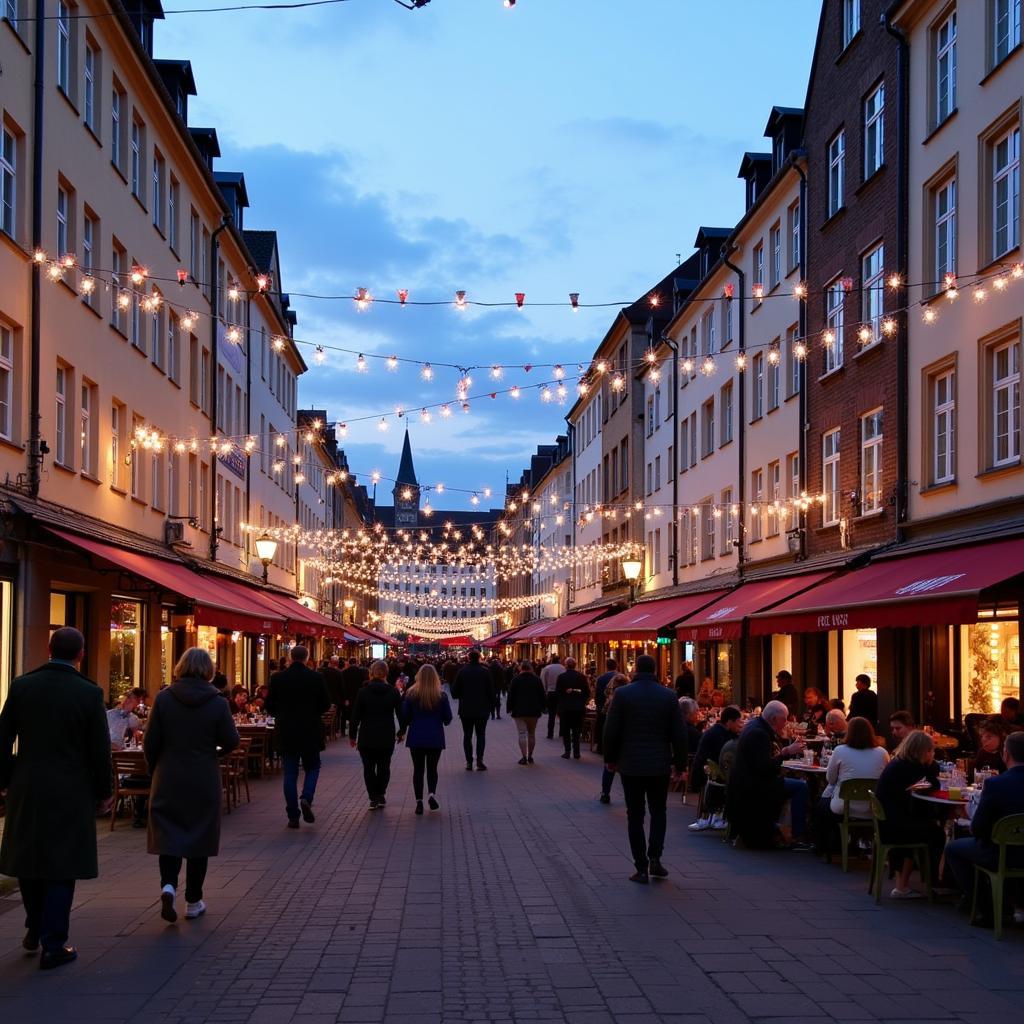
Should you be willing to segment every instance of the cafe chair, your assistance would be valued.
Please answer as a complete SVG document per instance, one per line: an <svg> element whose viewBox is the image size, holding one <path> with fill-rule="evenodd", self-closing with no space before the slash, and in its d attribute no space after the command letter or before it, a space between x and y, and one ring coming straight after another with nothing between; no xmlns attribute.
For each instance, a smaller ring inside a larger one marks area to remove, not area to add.
<svg viewBox="0 0 1024 1024"><path fill-rule="evenodd" d="M140 753L128 753L112 752L113 793L110 831L115 829L119 802L124 798L150 797L151 784L145 760Z"/></svg>
<svg viewBox="0 0 1024 1024"><path fill-rule="evenodd" d="M706 780L701 790L698 804L697 815L698 819L709 816L707 810L709 799L712 793L720 793L723 799L719 802L724 805L724 796L726 788L726 775L717 763L709 760L704 765ZM720 807L720 814L725 808Z"/></svg>
<svg viewBox="0 0 1024 1024"><path fill-rule="evenodd" d="M874 846L868 893L874 890L875 902L880 904L883 879L890 855L893 850L904 850L912 857L919 870L929 901L933 900L930 866L930 854L928 844L924 842L915 843L906 841L886 843L881 839L881 826L886 820L885 811L873 790L868 790L867 795L872 810L874 833Z"/></svg>
<svg viewBox="0 0 1024 1024"><path fill-rule="evenodd" d="M249 727L243 726L238 728L239 736L250 740L248 751L248 771L251 776L262 778L268 766L268 730L261 727Z"/></svg>
<svg viewBox="0 0 1024 1024"><path fill-rule="evenodd" d="M873 834L874 827L872 819L855 817L850 813L851 802L868 802L873 789L877 783L877 779L848 779L841 784L839 794L843 802L843 816L839 826L842 854L842 869L845 874L849 872L849 846L852 837L857 833Z"/></svg>
<svg viewBox="0 0 1024 1024"><path fill-rule="evenodd" d="M993 827L991 841L998 849L998 864L995 870L975 864L975 870L971 912L971 923L975 921L977 914L980 880L983 874L988 877L992 892L994 939L999 940L1002 936L1003 898L1006 880L1024 880L1024 867L1011 867L1007 865L1007 854L1010 847L1019 848L1024 847L1024 814L1015 814L1006 816L998 820Z"/></svg>

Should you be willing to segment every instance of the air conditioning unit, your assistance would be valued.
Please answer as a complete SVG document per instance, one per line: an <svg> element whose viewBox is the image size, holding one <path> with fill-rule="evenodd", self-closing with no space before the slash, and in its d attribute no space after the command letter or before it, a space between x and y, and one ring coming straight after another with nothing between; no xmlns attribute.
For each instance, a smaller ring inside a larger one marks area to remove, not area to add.
<svg viewBox="0 0 1024 1024"><path fill-rule="evenodd" d="M167 519L164 524L165 542L168 546L184 545L191 546L191 542L186 540L185 529L185 522L180 520L175 520Z"/></svg>

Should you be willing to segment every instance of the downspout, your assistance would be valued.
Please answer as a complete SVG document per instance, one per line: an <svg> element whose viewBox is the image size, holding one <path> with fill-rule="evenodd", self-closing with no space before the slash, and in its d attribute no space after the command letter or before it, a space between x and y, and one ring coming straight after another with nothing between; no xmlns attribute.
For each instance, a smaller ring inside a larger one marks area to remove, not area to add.
<svg viewBox="0 0 1024 1024"><path fill-rule="evenodd" d="M672 375L673 441L672 449L673 455L671 469L673 482L673 503L672 545L673 587L679 584L679 553L678 530L679 518L678 514L679 494L678 409L679 388L678 377L678 342L665 335L663 339L673 355Z"/></svg>
<svg viewBox="0 0 1024 1024"><path fill-rule="evenodd" d="M739 471L737 491L739 514L737 518L737 537L736 542L738 560L737 565L739 579L742 580L745 560L745 535L746 521L744 513L746 468L746 390L744 376L742 372L736 376L739 384L737 406L738 423L737 440L738 467ZM723 263L737 275L740 295L737 336L738 353L745 353L745 274L740 268L730 261L729 257L738 247L731 241L722 246L721 255Z"/></svg>
<svg viewBox="0 0 1024 1024"><path fill-rule="evenodd" d="M31 266L30 313L30 385L29 408L28 481L30 496L37 497L40 491L42 451L40 398L41 376L41 264L33 258ZM44 17L43 0L37 0L37 16L35 24L35 59L34 63L32 171L32 237L33 253L42 249L43 205L44 102L45 96L45 46L47 22Z"/></svg>
<svg viewBox="0 0 1024 1024"><path fill-rule="evenodd" d="M799 421L798 454L799 469L798 478L801 495L807 491L807 433L809 429L806 364L806 358L798 361L798 411ZM808 184L806 174L800 165L798 153L790 154L790 164L800 177L799 203L800 217L800 258L798 266L800 281L805 282L808 210L807 205ZM807 509L800 509L798 518L799 530L798 534L799 546L798 561L807 559ZM804 344L807 332L807 295L799 303L798 337Z"/></svg>
<svg viewBox="0 0 1024 1024"><path fill-rule="evenodd" d="M897 107L896 111L897 165L897 206L896 231L897 269L900 276L897 308L904 310L896 314L898 326L897 339L896 409L897 431L897 477L895 493L896 520L895 543L901 543L905 540L909 501L909 404L906 400L909 382L908 319L906 311L909 219L909 106L908 85L909 44L905 35L892 25L891 15L888 10L883 17L884 26L888 34L898 41L897 62Z"/></svg>
<svg viewBox="0 0 1024 1024"><path fill-rule="evenodd" d="M212 233L210 241L209 280L211 313L210 344L211 351L210 362L211 369L209 385L210 393L210 414L211 436L217 436L217 419L218 415L217 386L219 370L219 346L218 342L220 322L218 310L219 297L218 292L218 268L219 236L231 223L231 216L225 214L220 225ZM208 500L210 511L210 538L209 549L211 561L216 561L219 544L219 529L217 521L217 469L218 455L215 449L211 454L210 493Z"/></svg>

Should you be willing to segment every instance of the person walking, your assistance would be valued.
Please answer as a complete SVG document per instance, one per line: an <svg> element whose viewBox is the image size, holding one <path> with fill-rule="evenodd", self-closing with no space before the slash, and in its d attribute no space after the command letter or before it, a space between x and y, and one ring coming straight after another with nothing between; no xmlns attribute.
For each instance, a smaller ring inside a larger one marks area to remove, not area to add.
<svg viewBox="0 0 1024 1024"><path fill-rule="evenodd" d="M148 852L159 857L161 917L172 924L177 918L175 903L182 860L186 860L185 917L193 920L207 911L202 892L210 857L218 855L221 823L222 781L219 758L239 747L240 739L229 708L212 682L215 667L207 651L196 647L186 650L174 668L174 682L156 696L143 740L143 750L152 777L148 825Z"/></svg>
<svg viewBox="0 0 1024 1024"><path fill-rule="evenodd" d="M463 741L467 772L473 770L473 737L475 732L476 742L476 768L479 772L488 770L483 760L486 741L486 728L494 701L493 682L489 669L480 664L480 652L474 649L469 652L469 662L457 673L452 689L453 696L459 701L459 715L463 730Z"/></svg>
<svg viewBox="0 0 1024 1024"><path fill-rule="evenodd" d="M502 694L505 689L505 674L504 669L497 657L492 657L488 663L488 668L491 674L493 691L493 701L490 719L501 719L501 700Z"/></svg>
<svg viewBox="0 0 1024 1024"><path fill-rule="evenodd" d="M656 676L656 662L649 654L637 657L634 681L618 689L608 709L604 739L605 761L609 768L620 773L626 802L628 833L635 871L629 880L648 885L650 875L664 879L668 874L661 861L667 824L667 797L670 780L685 771L687 756L686 734L675 691L663 687ZM645 810L649 810L651 820L649 837L645 840L644 829Z"/></svg>
<svg viewBox="0 0 1024 1024"><path fill-rule="evenodd" d="M594 691L596 718L594 727L596 752L603 755L603 733L605 721L605 711L609 695L607 689L612 679L619 675L617 668L617 663L615 659L606 659L605 672L596 678Z"/></svg>
<svg viewBox="0 0 1024 1024"><path fill-rule="evenodd" d="M14 680L0 715L0 790L7 789L6 821L0 848L0 873L17 878L26 916L25 951L34 952L41 947L40 969L48 970L74 961L78 952L67 943L76 880L98 877L95 815L110 807L111 780L109 735L102 690L80 673L85 641L80 631L65 626L55 631L49 642L50 662Z"/></svg>
<svg viewBox="0 0 1024 1024"><path fill-rule="evenodd" d="M576 661L571 657L566 659L565 670L558 678L556 684L556 697L560 726L560 735L563 740L564 748L563 758L567 760L571 756L578 760L581 756L580 745L582 725L590 695L589 685L585 676L576 670Z"/></svg>
<svg viewBox="0 0 1024 1024"><path fill-rule="evenodd" d="M548 718L547 727L547 739L553 739L555 719L558 710L556 689L559 676L566 670L560 662L559 654L552 654L550 661L540 672L540 678L545 690L547 701Z"/></svg>
<svg viewBox="0 0 1024 1024"><path fill-rule="evenodd" d="M623 673L613 672L604 687L604 703L605 713L602 717L601 740L603 753L603 740L604 720L609 705L615 693L621 686L628 685L630 681ZM601 789L599 800L602 804L608 805L611 801L611 790L616 773L606 762L603 766Z"/></svg>
<svg viewBox="0 0 1024 1024"><path fill-rule="evenodd" d="M340 662L338 656L332 656L322 664L320 671L324 679L330 701L336 710L338 727L343 734L347 729L350 708L345 708L343 674L340 667Z"/></svg>
<svg viewBox="0 0 1024 1024"><path fill-rule="evenodd" d="M391 773L391 762L395 745L396 732L400 730L402 699L397 689L388 682L388 665L382 661L375 661L370 668L369 682L359 690L352 709L349 731L351 745L358 748L363 765L364 780L372 811L384 807Z"/></svg>
<svg viewBox="0 0 1024 1024"><path fill-rule="evenodd" d="M524 765L535 763L533 756L536 740L536 726L546 707L546 696L542 683L534 671L531 663L525 660L520 667L520 672L514 677L509 685L506 708L507 713L516 722L521 758L517 764Z"/></svg>
<svg viewBox="0 0 1024 1024"><path fill-rule="evenodd" d="M862 673L855 676L855 684L856 690L850 701L849 718L861 717L866 719L875 731L878 727L878 694L871 687L871 679L869 675Z"/></svg>
<svg viewBox="0 0 1024 1024"><path fill-rule="evenodd" d="M441 754L445 747L445 727L452 722L452 711L447 695L443 690L440 677L432 664L425 664L418 671L414 682L405 695L401 709L402 731L413 762L413 785L416 802L415 815L423 815L424 774L427 782L428 802L431 810L437 810L440 806L436 796L438 781L438 766Z"/></svg>
<svg viewBox="0 0 1024 1024"><path fill-rule="evenodd" d="M315 821L312 804L321 767L320 754L325 748L322 716L329 708L330 702L323 676L307 667L309 652L304 646L296 645L291 650L289 667L274 674L271 678L266 710L275 720L275 741L283 763L283 787L289 828L298 829L300 814L308 824ZM298 796L297 785L300 760L304 773L302 793Z"/></svg>

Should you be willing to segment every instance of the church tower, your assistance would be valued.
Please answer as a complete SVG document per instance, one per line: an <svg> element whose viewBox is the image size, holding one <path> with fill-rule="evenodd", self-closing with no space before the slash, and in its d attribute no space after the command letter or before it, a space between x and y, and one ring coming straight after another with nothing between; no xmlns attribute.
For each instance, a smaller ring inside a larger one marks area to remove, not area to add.
<svg viewBox="0 0 1024 1024"><path fill-rule="evenodd" d="M398 474L393 492L394 502L394 523L396 527L414 528L419 525L420 491L413 464L409 434L406 429Z"/></svg>

